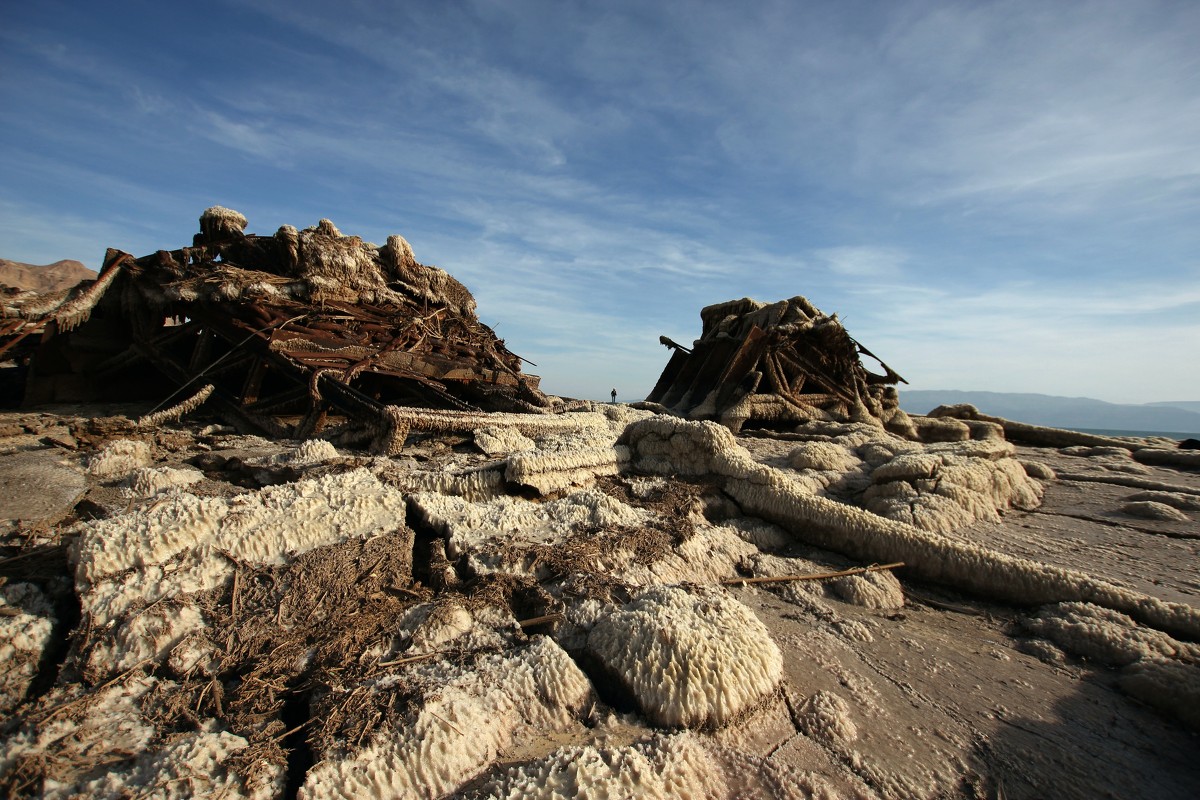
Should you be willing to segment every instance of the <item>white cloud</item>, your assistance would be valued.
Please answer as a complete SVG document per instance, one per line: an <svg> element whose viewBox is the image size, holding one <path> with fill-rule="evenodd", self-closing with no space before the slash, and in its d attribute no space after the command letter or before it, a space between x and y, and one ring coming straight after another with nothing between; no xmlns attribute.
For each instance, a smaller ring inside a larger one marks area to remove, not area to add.
<svg viewBox="0 0 1200 800"><path fill-rule="evenodd" d="M1054 285L1043 283L1007 284L965 292L933 287L873 286L851 332L907 378L915 388L957 388L1040 392L1073 396L1086 395L1119 402L1146 402L1172 396L1188 397L1195 393L1196 379L1178 366L1190 362L1200 344L1200 279L1186 283L1131 278L1126 284Z"/></svg>
<svg viewBox="0 0 1200 800"><path fill-rule="evenodd" d="M835 274L853 278L896 278L900 276L903 267L910 259L909 254L901 248L882 246L842 246L815 250L813 254L819 261L825 263Z"/></svg>

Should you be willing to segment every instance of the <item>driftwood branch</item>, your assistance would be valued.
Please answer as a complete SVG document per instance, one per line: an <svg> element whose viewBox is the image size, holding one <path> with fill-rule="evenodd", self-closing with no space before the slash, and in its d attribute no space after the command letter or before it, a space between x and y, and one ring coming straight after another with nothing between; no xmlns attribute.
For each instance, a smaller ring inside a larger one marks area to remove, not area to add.
<svg viewBox="0 0 1200 800"><path fill-rule="evenodd" d="M774 576L726 579L721 581L721 585L762 584L779 583L834 578L884 570L888 570L905 566L904 562L895 562L887 564L853 568L841 571L804 575Z"/></svg>

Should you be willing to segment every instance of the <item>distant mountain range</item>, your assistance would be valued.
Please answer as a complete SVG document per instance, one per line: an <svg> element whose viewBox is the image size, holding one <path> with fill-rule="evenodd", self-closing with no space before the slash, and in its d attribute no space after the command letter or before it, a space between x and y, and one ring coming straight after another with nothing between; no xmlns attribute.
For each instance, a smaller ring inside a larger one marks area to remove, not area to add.
<svg viewBox="0 0 1200 800"><path fill-rule="evenodd" d="M900 406L909 413L926 414L938 405L965 403L973 404L983 413L1038 425L1076 429L1171 432L1200 437L1200 401L1159 402L1139 405L1110 403L1090 398L1074 398L1035 394L949 390L901 391Z"/></svg>
<svg viewBox="0 0 1200 800"><path fill-rule="evenodd" d="M63 260L47 265L32 265L0 258L0 284L37 291L43 293L71 287L83 280L95 278L98 274L80 262L72 260Z"/></svg>

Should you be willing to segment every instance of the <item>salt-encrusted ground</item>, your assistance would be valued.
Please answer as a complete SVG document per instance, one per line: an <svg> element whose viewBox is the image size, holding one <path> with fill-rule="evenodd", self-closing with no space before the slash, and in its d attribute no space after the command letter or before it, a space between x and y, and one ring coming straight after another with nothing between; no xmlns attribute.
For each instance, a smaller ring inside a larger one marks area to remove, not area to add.
<svg viewBox="0 0 1200 800"><path fill-rule="evenodd" d="M978 423L959 442L911 443L862 425L809 426L783 438L742 435L620 406L598 406L543 426L499 424L471 434L412 437L401 455L381 459L319 443L272 442L208 424L141 431L134 408L86 408L0 415L0 514L5 524L0 581L0 786L10 795L58 797L850 797L883 798L1193 797L1200 782L1200 525L1200 474L1138 463L1123 449L1014 447ZM725 584L721 581L812 574L890 560L908 567L821 581ZM939 438L957 438L949 422L926 425Z"/></svg>

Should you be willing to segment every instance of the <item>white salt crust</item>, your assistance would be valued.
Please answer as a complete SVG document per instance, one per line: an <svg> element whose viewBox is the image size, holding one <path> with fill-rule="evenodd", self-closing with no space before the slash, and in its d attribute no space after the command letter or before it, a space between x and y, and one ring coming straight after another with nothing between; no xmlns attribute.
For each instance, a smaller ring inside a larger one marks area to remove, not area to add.
<svg viewBox="0 0 1200 800"><path fill-rule="evenodd" d="M1124 514L1131 516L1158 521L1186 522L1191 519L1187 514L1175 507L1156 500L1140 500L1123 503L1118 510Z"/></svg>
<svg viewBox="0 0 1200 800"><path fill-rule="evenodd" d="M264 565L283 565L292 555L355 538L371 538L404 525L406 505L402 494L381 484L365 468L349 472L267 488L233 498L200 498L184 493L169 494L148 507L119 517L87 523L73 551L77 585L87 623L97 627L118 624L91 662L113 669L125 669L148 657L161 656L204 625L197 608L161 602L214 588L232 577L236 562Z"/></svg>
<svg viewBox="0 0 1200 800"><path fill-rule="evenodd" d="M1144 491L1126 497L1126 502L1138 502L1145 501L1163 504L1182 511L1200 511L1200 496L1168 491Z"/></svg>
<svg viewBox="0 0 1200 800"><path fill-rule="evenodd" d="M279 796L284 780L283 766L258 765L256 783L248 787L241 776L228 772L225 765L230 755L247 746L246 739L218 729L212 721L203 724L199 731L174 735L161 742L142 709L143 699L156 685L173 686L148 676L130 678L82 700L74 690L55 689L47 699L53 705L77 700L72 714L53 716L37 725L27 726L0 744L0 777L22 756L49 755L59 766L46 779L42 797L52 800L83 797L110 800L133 797L172 800L194 797L223 797L232 800L267 800Z"/></svg>
<svg viewBox="0 0 1200 800"><path fill-rule="evenodd" d="M1044 481L1051 481L1057 479L1057 475L1053 469L1047 465L1041 462L1023 459L1019 459L1018 461L1029 477Z"/></svg>
<svg viewBox="0 0 1200 800"><path fill-rule="evenodd" d="M414 507L435 530L447 537L447 556L454 560L466 555L475 557L474 566L487 573L498 570L529 573L529 568L505 555L505 547L493 545L551 544L562 541L578 529L642 525L647 518L647 513L594 489L583 489L556 500L542 503L506 496L475 504L465 498L422 492L411 497Z"/></svg>
<svg viewBox="0 0 1200 800"><path fill-rule="evenodd" d="M782 675L782 655L763 624L749 609L719 589L696 588L692 593L676 587L655 587L643 593L621 609L605 617L594 626L588 638L588 652L625 686L647 718L657 725L716 728L725 725L764 700L777 687Z"/></svg>
<svg viewBox="0 0 1200 800"><path fill-rule="evenodd" d="M647 586L684 583L713 583L735 576L738 564L759 550L745 540L735 528L724 526L711 526L701 519L697 523L691 536L658 559L647 563L640 563L637 552L607 553L601 556L608 565L620 559L625 561L625 565L612 570L613 577L632 586Z"/></svg>
<svg viewBox="0 0 1200 800"><path fill-rule="evenodd" d="M501 612L498 608L491 606L469 610L455 599L424 603L408 608L398 622L395 644L404 648L401 656L397 651L397 657L407 657L440 651L449 646L467 650L500 649L519 639L519 627L509 611Z"/></svg>
<svg viewBox="0 0 1200 800"><path fill-rule="evenodd" d="M426 690L422 707L397 728L380 731L367 746L345 756L329 753L308 772L298 795L301 800L332 800L350 797L377 798L442 798L486 770L503 751L534 736L568 729L595 699L590 682L563 649L546 637L537 637L527 646L482 657L473 667L457 666L445 661L426 662L407 671L405 682L416 680Z"/></svg>
<svg viewBox="0 0 1200 800"><path fill-rule="evenodd" d="M339 453L332 443L322 439L311 439L305 441L294 449L273 458L278 463L284 463L299 466L309 466L319 464L339 457Z"/></svg>
<svg viewBox="0 0 1200 800"><path fill-rule="evenodd" d="M902 608L905 603L903 589L899 581L891 571L881 570L871 572L831 579L829 583L830 588L844 601L853 605L876 609L893 610Z"/></svg>
<svg viewBox="0 0 1200 800"><path fill-rule="evenodd" d="M1066 602L1044 607L1035 616L1024 621L1023 625L1032 633L1052 641L1068 652L1114 666L1124 666L1140 659L1161 658L1200 660L1200 645L1179 641L1160 631L1140 626L1128 615L1089 603Z"/></svg>
<svg viewBox="0 0 1200 800"><path fill-rule="evenodd" d="M398 470L391 464L373 467L373 471L386 481L400 483L411 493L425 493L458 496L474 502L490 500L506 495L504 471L507 462L497 461L481 465L462 468L449 467L438 471L413 469Z"/></svg>
<svg viewBox="0 0 1200 800"><path fill-rule="evenodd" d="M148 466L152 461L150 445L146 442L133 440L114 440L109 442L100 450L88 459L87 468L88 475L100 479L111 479L125 476L137 468Z"/></svg>
<svg viewBox="0 0 1200 800"><path fill-rule="evenodd" d="M596 477L604 475L616 475L629 460L628 448L611 444L591 446L589 439L582 437L562 437L551 447L544 447L511 455L504 476L509 482L534 488L541 494L546 495L575 486L584 486L593 482Z"/></svg>
<svg viewBox="0 0 1200 800"><path fill-rule="evenodd" d="M102 689L81 704L84 714L55 715L35 725L26 725L0 744L0 775L6 774L18 757L53 752L68 764L77 762L86 770L86 765L113 760L120 761L123 754L146 752L156 730L143 720L139 701L159 682L155 678L138 676ZM70 781L49 781L43 795L48 798L63 798L77 796L76 780L87 780L93 777L86 773L74 775ZM67 688L55 688L42 701L52 706L77 700L83 695L82 687L77 685Z"/></svg>
<svg viewBox="0 0 1200 800"><path fill-rule="evenodd" d="M1135 662L1124 669L1118 681L1119 687L1128 694L1156 708L1165 714L1176 717L1196 731L1200 731L1200 664L1194 661L1186 662L1166 658L1146 657Z"/></svg>
<svg viewBox="0 0 1200 800"><path fill-rule="evenodd" d="M874 513L933 532L948 533L977 521L1000 522L1000 511L1013 507L1029 510L1039 506L1044 489L1012 455L1014 451L1010 444L1001 440L983 440L930 445L925 452L902 453L875 468L872 474L873 485L862 495L866 508Z"/></svg>
<svg viewBox="0 0 1200 800"><path fill-rule="evenodd" d="M723 479L724 489L747 513L781 525L803 541L868 562L905 561L907 570L927 580L949 584L983 596L1032 605L1063 601L1086 601L1121 611L1151 626L1192 639L1200 639L1200 610L1178 603L1170 603L1093 578L1086 574L1011 556L967 542L955 540L806 492L782 471L752 461L727 429L713 423L688 421L660 416L629 425L622 439L630 448L636 469L663 474L715 475Z"/></svg>
<svg viewBox="0 0 1200 800"><path fill-rule="evenodd" d="M474 431L474 442L484 453L490 456L501 456L535 449L537 445L533 440L514 428L502 426L487 426Z"/></svg>
<svg viewBox="0 0 1200 800"><path fill-rule="evenodd" d="M1122 690L1168 715L1176 717L1194 729L1200 730L1200 644L1178 641L1161 632L1140 626L1129 616L1087 603L1061 603L1041 609L1037 615L1022 622L1026 629L1053 642L1067 652L1106 664L1124 668L1117 683Z"/></svg>
<svg viewBox="0 0 1200 800"><path fill-rule="evenodd" d="M819 691L804 700L797 710L797 724L806 735L818 739L835 748L844 749L858 739L858 730L852 718L849 704L841 697L831 692Z"/></svg>
<svg viewBox="0 0 1200 800"><path fill-rule="evenodd" d="M225 765L231 755L248 746L246 739L228 732L216 730L204 730L173 737L160 748L143 753L128 771L112 771L84 785L83 794L97 800L123 800L130 797L181 800L198 797L220 797L232 800L271 800L279 796L284 787L283 767L263 773L263 779L251 786L246 786L242 777L228 772Z"/></svg>
<svg viewBox="0 0 1200 800"><path fill-rule="evenodd" d="M172 488L184 488L205 479L203 473L197 470L188 468L178 469L170 467L143 467L135 470L127 477L126 482L130 485L130 494L140 497L149 497Z"/></svg>
<svg viewBox="0 0 1200 800"><path fill-rule="evenodd" d="M791 466L797 469L807 469L836 471L841 472L849 469L857 464L857 459L845 448L832 442L814 441L798 446L788 454L788 461Z"/></svg>
<svg viewBox="0 0 1200 800"><path fill-rule="evenodd" d="M591 745L563 748L538 761L512 767L467 796L475 800L605 800L634 797L649 800L675 800L679 798L703 798L707 800L790 798L833 800L841 795L822 778L723 746L687 731L668 735L660 734L627 746Z"/></svg>
<svg viewBox="0 0 1200 800"><path fill-rule="evenodd" d="M629 449L616 443L625 421L650 416L649 412L603 406L603 412L590 414L604 422L562 432L548 431L538 436L532 447L525 445L529 440L514 429L490 428L482 435L476 432L476 441L488 454L498 455L503 446L511 445L504 478L511 483L531 487L545 496L575 486L588 486L599 476L617 474L629 460Z"/></svg>
<svg viewBox="0 0 1200 800"><path fill-rule="evenodd" d="M23 701L30 684L37 674L39 662L52 634L55 617L51 604L38 587L28 583L10 583L0 586L0 606L6 613L0 615L0 714L7 714Z"/></svg>

